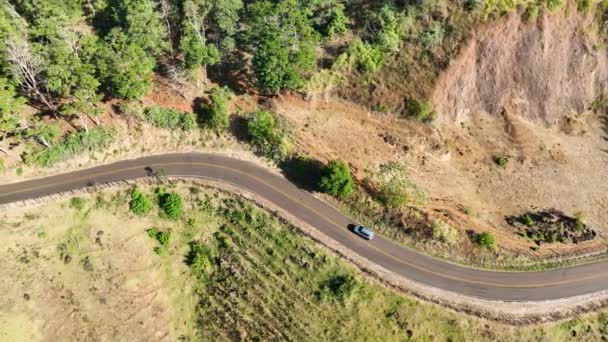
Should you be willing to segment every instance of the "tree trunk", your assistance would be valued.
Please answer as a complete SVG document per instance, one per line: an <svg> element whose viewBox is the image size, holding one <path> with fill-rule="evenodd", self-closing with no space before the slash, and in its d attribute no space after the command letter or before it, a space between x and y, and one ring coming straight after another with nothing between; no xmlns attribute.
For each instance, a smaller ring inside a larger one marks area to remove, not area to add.
<svg viewBox="0 0 608 342"><path fill-rule="evenodd" d="M94 122L96 126L99 126L100 124L99 118L96 116L92 116L87 114L87 115L89 118L90 119Z"/></svg>
<svg viewBox="0 0 608 342"><path fill-rule="evenodd" d="M43 136L39 136L37 137L41 144L43 144L45 147L50 148L51 146L46 140Z"/></svg>
<svg viewBox="0 0 608 342"><path fill-rule="evenodd" d="M88 133L88 117L87 115L79 114L78 116L80 120L81 124L85 131L86 132Z"/></svg>

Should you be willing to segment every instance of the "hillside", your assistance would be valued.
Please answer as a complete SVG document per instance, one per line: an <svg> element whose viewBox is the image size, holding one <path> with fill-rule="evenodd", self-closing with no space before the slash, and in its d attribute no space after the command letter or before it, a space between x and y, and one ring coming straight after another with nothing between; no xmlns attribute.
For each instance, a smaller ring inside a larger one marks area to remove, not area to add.
<svg viewBox="0 0 608 342"><path fill-rule="evenodd" d="M172 151L210 151L234 155L280 170L289 178L396 241L434 255L467 264L496 268L542 268L605 256L608 199L602 171L606 165L606 98L605 4L586 1L448 1L422 2L384 1L257 1L225 0L208 4L204 1L68 1L60 3L3 0L0 10L0 155L3 182L12 182L120 159ZM481 245L484 232L494 243ZM335 184L322 181L323 176L333 179Z"/></svg>

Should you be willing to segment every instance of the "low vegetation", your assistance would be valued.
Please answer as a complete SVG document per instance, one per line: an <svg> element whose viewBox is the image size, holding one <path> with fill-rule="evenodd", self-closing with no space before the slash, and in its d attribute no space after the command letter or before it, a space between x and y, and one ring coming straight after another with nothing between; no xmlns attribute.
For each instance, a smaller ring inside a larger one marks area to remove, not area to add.
<svg viewBox="0 0 608 342"><path fill-rule="evenodd" d="M594 239L598 234L592 228L585 224L581 214L574 217L567 216L561 212L554 210L546 210L548 211L531 212L523 214L519 216L511 216L507 218L507 222L511 225L519 229L521 236L531 240L538 246L544 243L553 243L576 244Z"/></svg>
<svg viewBox="0 0 608 342"><path fill-rule="evenodd" d="M494 235L495 234L493 234L489 232L483 232L477 235L476 234L475 240L480 246L491 250L496 249L497 245L496 239Z"/></svg>
<svg viewBox="0 0 608 342"><path fill-rule="evenodd" d="M274 115L268 111L261 110L252 114L251 118L247 121L247 131L251 144L262 154L277 161L282 159L288 154L288 147L285 130L280 124Z"/></svg>
<svg viewBox="0 0 608 342"><path fill-rule="evenodd" d="M600 340L608 337L608 317L605 312L580 316L562 322L519 327L509 326L444 309L389 290L370 280L334 255L256 206L218 191L179 185L171 189L184 199L184 214L180 220L168 221L156 215L142 216L132 215L130 205L132 190L106 190L81 197L86 204L88 214L58 209L71 203L69 199L36 208L34 216L29 208L18 208L0 217L0 236L7 248L0 250L6 282L0 283L0 289L7 298L15 298L15 306L4 307L0 312L6 321L33 324L40 321L46 327L62 327L64 336L74 340L89 326L87 321L75 320L66 328L63 312L68 312L73 302L49 300L44 294L64 294L52 284L60 281L84 302L104 300L104 305L82 306L79 312L108 330L96 332L99 337L124 336L151 339L160 334L168 336L173 340L222 340L229 336L262 340L342 340L423 341L427 340L476 341ZM4 323L0 325L0 333L12 340L27 340L27 329L13 330ZM126 309L146 313L136 323L125 319L119 314ZM133 301L134 293L148 295L151 301ZM39 232L29 235L14 234L15 229ZM49 329L39 330L42 338L54 336ZM153 189L143 187L138 190L151 198ZM116 291L116 285L129 287L130 291ZM166 320L166 324L158 325L158 316ZM16 321L15 311L25 316ZM15 289L16 279L25 281ZM108 283L97 279L113 279Z"/></svg>
<svg viewBox="0 0 608 342"><path fill-rule="evenodd" d="M174 192L161 192L157 195L158 197L158 202L161 209L168 219L177 219L182 216L183 212L183 201L182 197L178 194Z"/></svg>
<svg viewBox="0 0 608 342"><path fill-rule="evenodd" d="M194 129L196 126L196 117L191 113L180 112L175 110L159 107L149 107L144 110L145 119L154 126L162 128L175 129L180 129L184 131L188 131Z"/></svg>
<svg viewBox="0 0 608 342"><path fill-rule="evenodd" d="M40 166L47 167L52 166L59 162L84 152L93 152L98 151L108 146L112 140L112 134L101 127L96 127L86 131L79 131L71 133L64 137L62 141L48 148L42 149L31 154L25 157L28 163L33 163Z"/></svg>
<svg viewBox="0 0 608 342"><path fill-rule="evenodd" d="M230 122L229 119L229 109L230 101L233 95L229 88L225 87L217 87L211 90L209 98L209 104L202 104L200 110L200 114L199 114L202 125L218 132L225 131L228 127Z"/></svg>
<svg viewBox="0 0 608 342"><path fill-rule="evenodd" d="M407 204L421 206L425 204L426 200L426 194L410 179L409 174L405 165L397 162L388 162L380 165L377 169L370 172L364 183L371 191L379 201L389 208L400 208Z"/></svg>
<svg viewBox="0 0 608 342"><path fill-rule="evenodd" d="M150 212L152 208L152 203L148 197L140 191L134 189L131 193L130 209L134 214L139 215L144 215Z"/></svg>
<svg viewBox="0 0 608 342"><path fill-rule="evenodd" d="M154 252L159 255L163 254L170 241L171 235L171 231L161 231L156 228L152 228L147 230L148 236L156 241L160 245L154 248Z"/></svg>

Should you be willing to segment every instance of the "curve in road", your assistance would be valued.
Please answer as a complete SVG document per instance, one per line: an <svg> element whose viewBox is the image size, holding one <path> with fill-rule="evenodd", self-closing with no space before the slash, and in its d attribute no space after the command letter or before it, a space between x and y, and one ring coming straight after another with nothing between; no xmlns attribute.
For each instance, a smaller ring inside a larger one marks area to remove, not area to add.
<svg viewBox="0 0 608 342"><path fill-rule="evenodd" d="M252 163L224 156L209 154L190 153L186 154L168 154L123 161L59 175L12 184L0 185L0 205L84 188L97 184L149 177L151 170L163 169L167 176L198 177L228 183L248 191L289 212L298 219L312 226L353 252L401 276L425 285L465 295L489 300L512 301L539 301L559 299L592 293L608 289L608 261L540 272L506 272L476 269L448 262L419 253L378 236L373 241L365 241L349 231L348 226L354 222L339 211L302 190L284 178Z"/></svg>

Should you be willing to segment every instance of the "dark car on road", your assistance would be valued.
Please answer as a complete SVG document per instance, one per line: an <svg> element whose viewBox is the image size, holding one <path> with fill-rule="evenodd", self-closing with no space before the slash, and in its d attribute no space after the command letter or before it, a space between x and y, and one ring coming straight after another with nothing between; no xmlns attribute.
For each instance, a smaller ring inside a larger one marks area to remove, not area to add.
<svg viewBox="0 0 608 342"><path fill-rule="evenodd" d="M355 225L352 229L353 232L358 235L367 240L372 240L374 237L374 232L368 228L360 225Z"/></svg>

